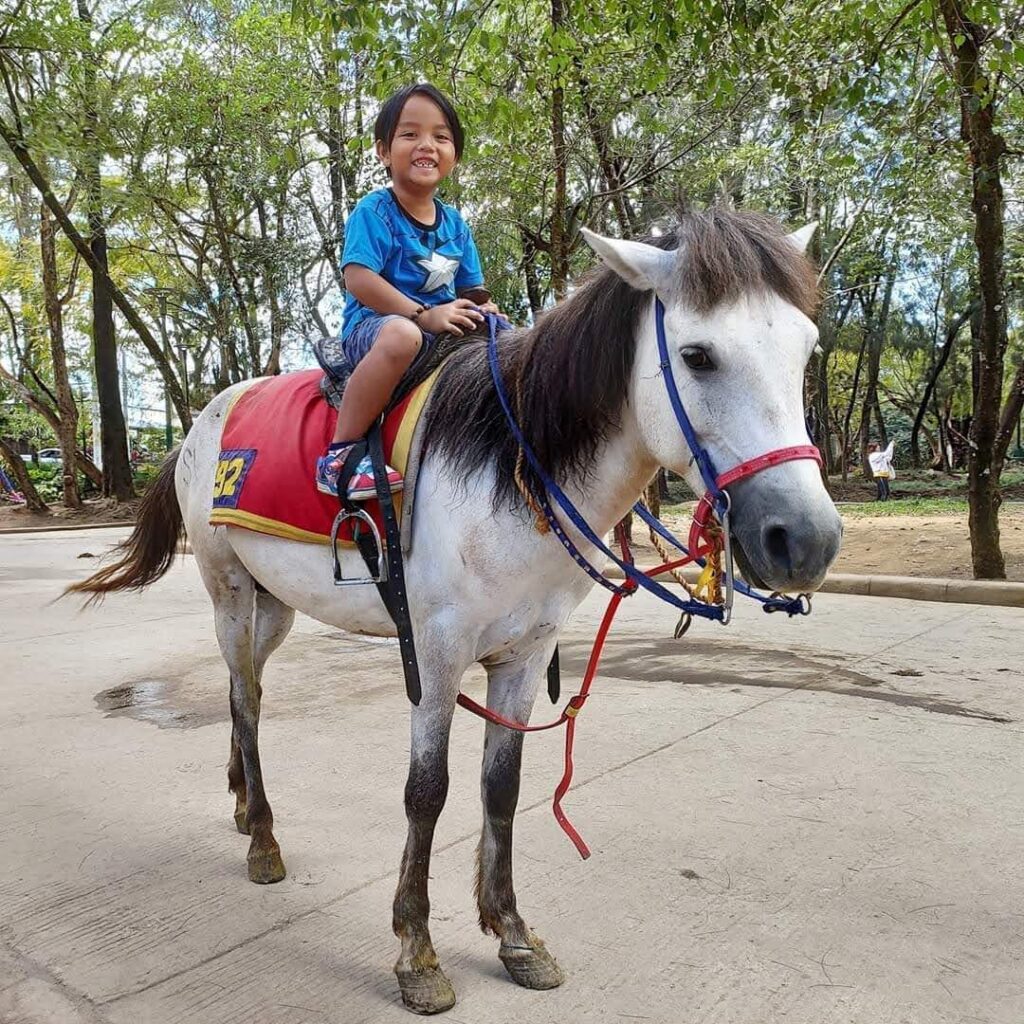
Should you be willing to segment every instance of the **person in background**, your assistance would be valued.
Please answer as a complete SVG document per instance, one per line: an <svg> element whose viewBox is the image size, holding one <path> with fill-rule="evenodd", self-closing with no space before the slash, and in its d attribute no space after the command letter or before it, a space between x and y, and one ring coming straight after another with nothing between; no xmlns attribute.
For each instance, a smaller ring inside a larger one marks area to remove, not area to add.
<svg viewBox="0 0 1024 1024"><path fill-rule="evenodd" d="M891 494L889 481L895 477L895 472L892 464L894 455L894 441L890 441L889 445L882 451L877 443L871 443L868 447L868 460L877 488L877 501L889 501Z"/></svg>

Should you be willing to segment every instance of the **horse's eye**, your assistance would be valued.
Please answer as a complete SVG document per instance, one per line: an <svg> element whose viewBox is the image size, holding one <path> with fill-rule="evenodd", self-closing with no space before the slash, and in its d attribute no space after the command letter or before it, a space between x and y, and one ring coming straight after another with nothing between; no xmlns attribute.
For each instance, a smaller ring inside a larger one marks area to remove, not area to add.
<svg viewBox="0 0 1024 1024"><path fill-rule="evenodd" d="M682 356L686 366L692 370L699 371L709 371L715 369L714 363L706 350L702 348L690 348L682 350Z"/></svg>

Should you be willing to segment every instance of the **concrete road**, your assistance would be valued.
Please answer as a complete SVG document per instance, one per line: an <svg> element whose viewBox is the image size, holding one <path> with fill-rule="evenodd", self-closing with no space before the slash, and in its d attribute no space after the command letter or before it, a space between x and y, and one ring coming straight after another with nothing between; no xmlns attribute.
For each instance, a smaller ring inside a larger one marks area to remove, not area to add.
<svg viewBox="0 0 1024 1024"><path fill-rule="evenodd" d="M463 1024L646 1021L667 1024L938 1024L1024 1021L1024 610L822 595L811 618L786 621L745 605L730 628L699 624L683 642L671 641L672 613L639 595L625 604L592 699L578 723L577 780L565 807L595 852L584 864L550 817L549 797L560 773L561 734L529 737L515 860L520 907L567 970L565 987L540 994L514 988L476 924L472 894L482 724L459 711L453 734L451 793L438 832L431 890L434 940L460 1000L445 1019ZM246 839L234 832L224 770L229 740L226 674L215 644L207 600L190 557L143 595L119 595L94 611L49 601L122 531L0 538L0 1017L3 1024L287 1024L407 1022L390 969L398 949L390 930L390 905L404 833L402 801L408 716L395 649L302 620L267 668L261 737L266 783L289 876L279 885L258 888L245 879ZM568 686L578 677L605 600L596 593L579 612L562 648ZM465 689L479 697L482 678L474 674Z"/></svg>

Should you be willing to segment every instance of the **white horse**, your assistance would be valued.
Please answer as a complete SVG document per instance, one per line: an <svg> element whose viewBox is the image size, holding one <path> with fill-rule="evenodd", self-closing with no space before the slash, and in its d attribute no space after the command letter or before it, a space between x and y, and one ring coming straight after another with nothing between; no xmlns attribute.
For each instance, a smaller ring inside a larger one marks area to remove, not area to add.
<svg viewBox="0 0 1024 1024"><path fill-rule="evenodd" d="M816 341L814 273L803 252L814 225L786 236L774 222L757 215L717 212L685 216L674 234L642 243L585 235L607 266L532 328L500 337L501 370L531 447L600 535L622 518L660 465L684 475L698 491L703 486L667 398L655 335L655 295L665 306L670 369L697 435L720 471L770 450L807 443L802 396L803 370ZM442 370L429 414L406 579L422 684L422 700L411 711L411 761L405 793L408 833L394 905L393 927L402 944L396 969L405 1005L419 1013L440 1012L456 1001L428 934L428 874L433 831L447 794L449 733L461 677L475 661L487 669L487 707L511 719L527 721L562 627L594 583L571 561L554 535L538 533L514 483L515 445L497 402L482 340L470 340ZM71 589L94 594L145 586L167 571L184 528L213 603L219 644L229 669L233 727L228 775L238 830L251 836L247 870L253 882L276 882L286 875L261 777L257 738L263 665L288 634L296 609L333 627L389 637L396 632L374 586L335 588L326 548L208 524L224 419L235 387L205 407L179 452L168 457L118 562ZM840 547L841 523L813 461L777 465L730 488L733 543L748 579L781 591L814 591ZM482 770L483 826L476 892L481 926L500 939L499 954L513 980L528 987L551 988L564 980L559 966L517 911L512 882L512 826L518 797L522 734L487 723ZM345 576L364 573L358 553L342 554ZM596 549L565 524L586 557L597 558Z"/></svg>

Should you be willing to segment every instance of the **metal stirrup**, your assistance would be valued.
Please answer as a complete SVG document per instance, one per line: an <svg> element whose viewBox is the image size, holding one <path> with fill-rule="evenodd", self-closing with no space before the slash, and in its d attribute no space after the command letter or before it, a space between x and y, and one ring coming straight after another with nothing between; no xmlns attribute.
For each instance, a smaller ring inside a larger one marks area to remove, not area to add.
<svg viewBox="0 0 1024 1024"><path fill-rule="evenodd" d="M330 535L333 561L334 586L345 586L386 583L388 578L388 569L380 534L376 524L371 515L363 509L343 510L335 518ZM347 519L355 519L366 524L370 531L375 543L377 552L377 574L354 578L345 578L342 573L337 547L339 530Z"/></svg>

